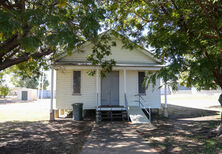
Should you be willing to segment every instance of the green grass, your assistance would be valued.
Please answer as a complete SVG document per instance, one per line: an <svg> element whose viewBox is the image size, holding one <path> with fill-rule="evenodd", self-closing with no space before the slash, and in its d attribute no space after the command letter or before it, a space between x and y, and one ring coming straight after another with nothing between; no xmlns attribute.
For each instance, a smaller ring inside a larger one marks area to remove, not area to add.
<svg viewBox="0 0 222 154"><path fill-rule="evenodd" d="M36 121L45 120L49 120L49 104L47 103L41 103L35 102L37 103L22 103L4 104L0 105L0 122L13 121Z"/></svg>

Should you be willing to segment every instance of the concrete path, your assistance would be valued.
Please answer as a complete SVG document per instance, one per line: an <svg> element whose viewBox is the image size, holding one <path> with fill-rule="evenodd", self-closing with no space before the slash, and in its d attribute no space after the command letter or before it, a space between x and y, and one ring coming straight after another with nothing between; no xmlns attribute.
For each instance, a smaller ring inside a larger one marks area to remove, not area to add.
<svg viewBox="0 0 222 154"><path fill-rule="evenodd" d="M148 124L150 123L148 119L142 110L139 106L129 106L129 116L131 120L132 123L135 124L147 123Z"/></svg>
<svg viewBox="0 0 222 154"><path fill-rule="evenodd" d="M138 134L136 130L135 125L130 124L127 122L101 122L103 123L96 124L91 133L89 136L88 140L85 144L82 149L82 152L79 154L119 154L123 153L132 154L140 154L151 153L155 153L155 151L149 147L145 140Z"/></svg>

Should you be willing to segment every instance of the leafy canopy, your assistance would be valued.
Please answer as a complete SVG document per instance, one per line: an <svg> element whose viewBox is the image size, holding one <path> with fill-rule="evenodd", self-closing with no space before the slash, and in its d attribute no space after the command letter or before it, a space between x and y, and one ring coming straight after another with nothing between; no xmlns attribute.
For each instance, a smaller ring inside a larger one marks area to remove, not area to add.
<svg viewBox="0 0 222 154"><path fill-rule="evenodd" d="M175 87L177 80L182 85L190 87L194 86L200 89L216 89L219 85L222 89L222 6L222 1L216 0L203 0L205 1L197 0L196 1L190 0L164 0L160 1L156 0L141 0L135 1L124 0L120 1L109 1L108 3L104 2L106 8L110 13L110 17L109 24L113 24L114 29L128 36L138 43L150 49L156 57L162 60L167 66L147 77L148 83L155 82L155 78L163 78L165 82L171 82Z"/></svg>
<svg viewBox="0 0 222 154"><path fill-rule="evenodd" d="M36 1L28 0L1 0L0 5L0 70L3 70L9 67L29 60L34 60L51 59L55 58L64 52L70 54L74 48L76 48L86 40L90 40L97 36L98 31L101 27L100 23L105 17L105 10L98 5L97 1L81 0L34 0ZM51 55L48 57L45 55Z"/></svg>
<svg viewBox="0 0 222 154"><path fill-rule="evenodd" d="M70 0L39 0L35 1L27 0L1 0L0 5L0 70L29 60L39 62L58 57L62 52L70 53L88 39L95 44L92 55L87 58L94 64L99 64L106 70L111 70L111 66L115 64L114 60L108 61L103 61L104 56L110 54L110 44L108 43L109 37L104 37L104 39L98 39L97 34L101 27L109 27L130 38L135 42L150 49L156 57L167 63L167 66L156 72L148 77L148 83L155 82L155 78L163 78L165 82L170 81L175 85L179 79L181 85L190 87L194 86L200 89L211 89L222 85L222 2L218 0L195 0L164 0L160 1L156 0L139 0L135 1L123 0L108 1ZM123 41L126 47L132 48L131 44Z"/></svg>

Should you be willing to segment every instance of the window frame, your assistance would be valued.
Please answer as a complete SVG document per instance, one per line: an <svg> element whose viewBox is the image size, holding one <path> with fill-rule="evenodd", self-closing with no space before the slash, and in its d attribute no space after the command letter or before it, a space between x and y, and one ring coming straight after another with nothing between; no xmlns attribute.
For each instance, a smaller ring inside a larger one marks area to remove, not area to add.
<svg viewBox="0 0 222 154"><path fill-rule="evenodd" d="M81 85L82 79L82 72L79 70L74 70L72 73L72 95L78 95L76 96L81 95L81 90L82 88L81 87L82 83ZM79 80L80 78L79 85L79 92L75 92L74 89L74 82L75 84L74 80L74 76L75 72L80 72L80 75Z"/></svg>
<svg viewBox="0 0 222 154"><path fill-rule="evenodd" d="M143 71L138 71L138 94L142 95L146 95L146 88L145 87L141 87L140 87L140 73L144 73L144 77L145 79L145 72ZM144 92L142 92L144 93L140 92L140 88L142 88L144 89ZM143 82L142 81L141 85L142 86L142 82L143 84L144 80L143 79Z"/></svg>

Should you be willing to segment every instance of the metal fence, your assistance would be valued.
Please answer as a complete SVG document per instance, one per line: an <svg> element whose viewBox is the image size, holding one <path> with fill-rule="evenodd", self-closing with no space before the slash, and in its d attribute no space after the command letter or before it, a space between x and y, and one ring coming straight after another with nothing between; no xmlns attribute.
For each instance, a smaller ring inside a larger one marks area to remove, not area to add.
<svg viewBox="0 0 222 154"><path fill-rule="evenodd" d="M51 98L51 91L49 90L43 90L43 93L42 90L39 90L38 93L38 98L40 99L41 98L45 99L50 98ZM56 90L54 90L53 98L57 97L56 96ZM42 97L42 96L43 96L44 97Z"/></svg>

